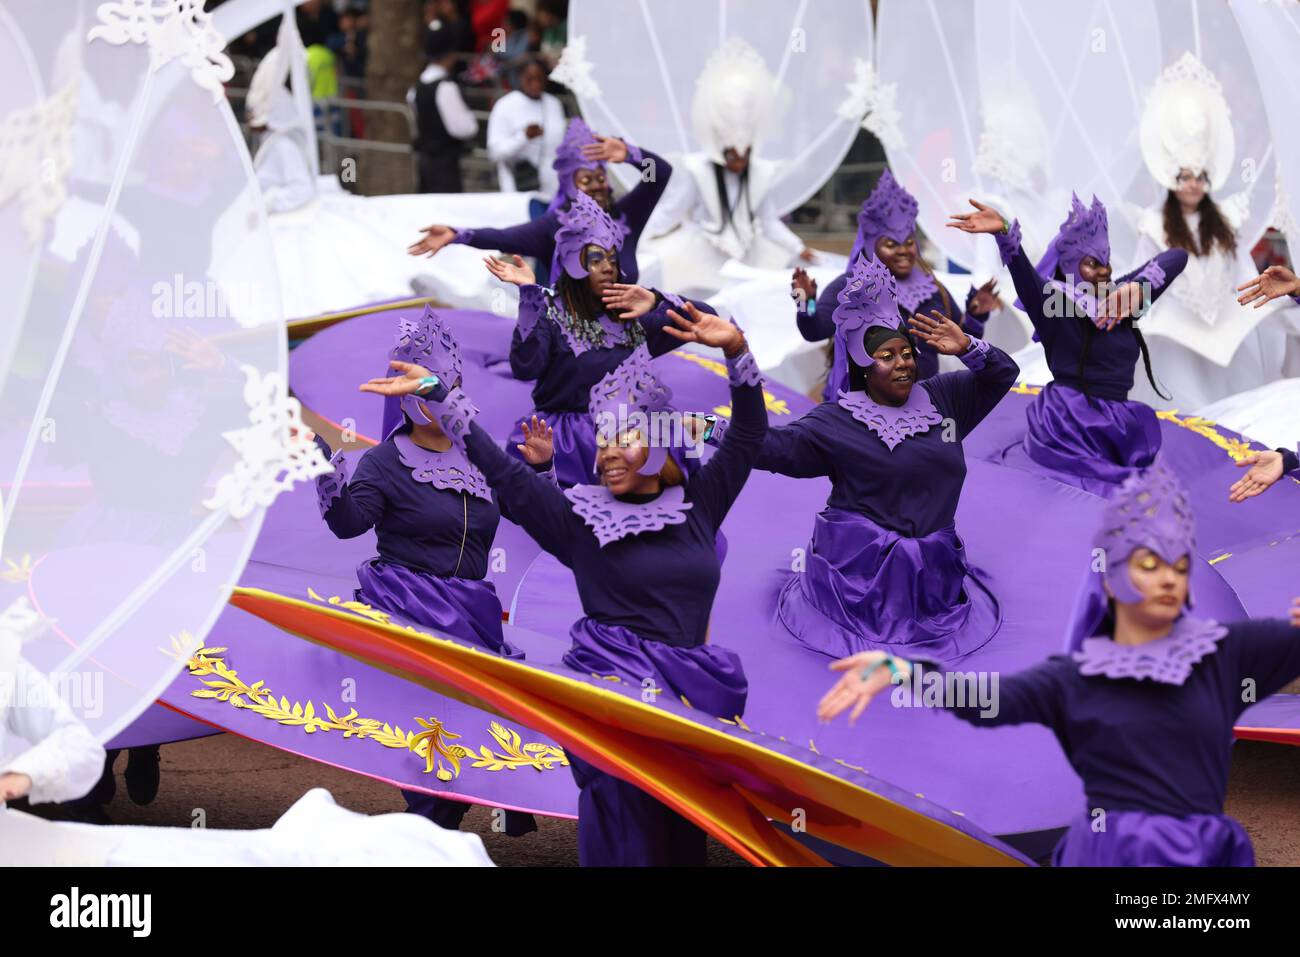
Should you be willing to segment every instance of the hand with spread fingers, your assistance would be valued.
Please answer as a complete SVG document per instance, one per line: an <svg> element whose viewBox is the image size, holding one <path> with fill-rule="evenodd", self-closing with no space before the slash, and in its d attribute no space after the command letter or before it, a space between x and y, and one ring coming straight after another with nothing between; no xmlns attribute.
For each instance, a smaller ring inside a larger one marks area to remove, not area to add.
<svg viewBox="0 0 1300 957"><path fill-rule="evenodd" d="M1238 297L1238 302L1242 305L1254 304L1254 308L1259 308L1271 300L1285 296L1300 295L1300 280L1294 272L1284 266L1277 265L1266 268L1262 273L1238 287L1237 291L1243 294Z"/></svg>
<svg viewBox="0 0 1300 957"><path fill-rule="evenodd" d="M526 420L520 423L525 442L516 445L526 463L532 465L541 465L551 461L553 457L553 431L543 418L541 421L535 413L531 418L531 422Z"/></svg>
<svg viewBox="0 0 1300 957"><path fill-rule="evenodd" d="M909 328L919 339L932 347L936 352L946 355L960 355L970 348L971 338L951 319L938 310L933 310L929 317L919 314L914 315L909 321Z"/></svg>
<svg viewBox="0 0 1300 957"><path fill-rule="evenodd" d="M1098 328L1108 331L1112 330L1120 322L1133 316L1141 309L1144 299L1143 289L1141 283L1129 282L1112 290L1099 305L1097 317L1095 322Z"/></svg>
<svg viewBox="0 0 1300 957"><path fill-rule="evenodd" d="M613 137L606 137L595 134L596 142L584 145L581 150L585 160L596 162L622 163L627 159L628 153L627 145L623 140Z"/></svg>
<svg viewBox="0 0 1300 957"><path fill-rule="evenodd" d="M666 313L676 326L665 325L663 330L684 342L694 342L708 346L721 348L728 357L734 357L745 351L746 341L740 329L728 320L714 314L701 312L693 303L686 302L682 311L670 310Z"/></svg>
<svg viewBox="0 0 1300 957"><path fill-rule="evenodd" d="M969 305L968 311L977 314L987 314L1001 307L1001 303L997 295L997 284L995 279L991 279L977 289Z"/></svg>
<svg viewBox="0 0 1300 957"><path fill-rule="evenodd" d="M425 234L422 238L408 247L408 254L414 256L422 256L431 257L453 241L457 232L449 226L438 224L434 224L424 227L421 231Z"/></svg>
<svg viewBox="0 0 1300 957"><path fill-rule="evenodd" d="M499 280L519 286L535 284L536 280L535 274L522 257L513 254L508 262L491 257L484 258L484 262L489 272Z"/></svg>
<svg viewBox="0 0 1300 957"><path fill-rule="evenodd" d="M1229 492L1229 501L1237 503L1263 493L1283 476L1283 458L1281 453L1275 450L1267 450L1253 453L1235 464L1239 467L1249 469L1245 475L1231 486Z"/></svg>
<svg viewBox="0 0 1300 957"><path fill-rule="evenodd" d="M950 214L947 226L969 233L1002 233L1006 224L1004 219L998 211L992 207L970 198L969 203L975 208L976 212L960 214Z"/></svg>
<svg viewBox="0 0 1300 957"><path fill-rule="evenodd" d="M791 297L798 302L805 303L816 300L818 293L817 284L802 267L794 269L791 281Z"/></svg>
<svg viewBox="0 0 1300 957"><path fill-rule="evenodd" d="M601 293L603 304L609 314L618 313L623 320L640 318L654 309L658 299L651 290L634 284L612 283Z"/></svg>
<svg viewBox="0 0 1300 957"><path fill-rule="evenodd" d="M820 701L817 710L818 720L827 723L851 707L849 721L852 726L874 697L895 682L895 675L905 678L910 675L910 663L881 651L866 651L830 664L831 670L843 673L840 679Z"/></svg>

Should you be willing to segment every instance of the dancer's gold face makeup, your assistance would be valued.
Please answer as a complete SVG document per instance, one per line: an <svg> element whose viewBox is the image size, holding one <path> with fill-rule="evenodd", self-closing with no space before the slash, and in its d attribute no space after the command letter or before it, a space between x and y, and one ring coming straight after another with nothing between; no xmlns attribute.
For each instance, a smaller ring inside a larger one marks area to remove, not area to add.
<svg viewBox="0 0 1300 957"><path fill-rule="evenodd" d="M1185 555L1171 563L1152 550L1138 547L1130 556L1128 562L1128 571L1133 587L1141 597L1137 610L1142 618L1153 623L1172 623L1182 613L1188 597L1191 565L1190 557Z"/></svg>
<svg viewBox="0 0 1300 957"><path fill-rule="evenodd" d="M575 186L594 200L607 212L611 209L611 194L605 172L602 167L595 169L580 169L574 175Z"/></svg>
<svg viewBox="0 0 1300 957"><path fill-rule="evenodd" d="M914 349L905 339L899 337L885 341L872 354L873 364L866 369L868 395L876 401L890 405L900 405L906 401L916 380L917 370Z"/></svg>
<svg viewBox="0 0 1300 957"><path fill-rule="evenodd" d="M905 279L909 277L917 261L918 256L916 242L914 236L909 236L902 243L883 236L875 242L875 254L897 279Z"/></svg>

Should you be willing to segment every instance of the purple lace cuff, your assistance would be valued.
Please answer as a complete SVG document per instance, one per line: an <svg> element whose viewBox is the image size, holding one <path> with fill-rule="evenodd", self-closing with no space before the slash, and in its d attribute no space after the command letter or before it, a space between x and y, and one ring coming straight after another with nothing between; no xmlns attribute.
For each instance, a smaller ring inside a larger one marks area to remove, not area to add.
<svg viewBox="0 0 1300 957"><path fill-rule="evenodd" d="M460 244L471 245L475 231L472 227L464 229L454 229L454 235L450 244Z"/></svg>
<svg viewBox="0 0 1300 957"><path fill-rule="evenodd" d="M839 393L837 404L849 412L854 418L876 433L891 451L907 438L926 432L933 426L944 421L926 389L917 384L912 390L906 403L897 407L880 405L870 399L865 391Z"/></svg>
<svg viewBox="0 0 1300 957"><path fill-rule="evenodd" d="M535 284L520 286L520 296L517 326L521 339L527 339L532 333L539 319L549 309L549 301L546 290L542 286Z"/></svg>
<svg viewBox="0 0 1300 957"><path fill-rule="evenodd" d="M574 511L594 533L601 547L630 535L660 530L667 526L684 523L692 504L686 500L683 486L670 486L651 502L640 504L623 502L616 498L603 486L581 485L569 488L563 492L572 504Z"/></svg>
<svg viewBox="0 0 1300 957"><path fill-rule="evenodd" d="M957 356L971 371L978 371L984 368L990 347L986 340L970 335L970 345L966 351Z"/></svg>
<svg viewBox="0 0 1300 957"><path fill-rule="evenodd" d="M995 233L994 236L1003 265L1009 265L1022 244L1020 224L1017 219L1012 222L1007 234Z"/></svg>
<svg viewBox="0 0 1300 957"><path fill-rule="evenodd" d="M1167 276L1165 271L1155 258L1145 264L1138 272L1134 274L1130 281L1142 283L1149 283L1156 287L1161 287L1165 284Z"/></svg>
<svg viewBox="0 0 1300 957"><path fill-rule="evenodd" d="M716 446L720 446L729 426L730 419L720 416L718 416L714 424L713 430L708 442L709 445Z"/></svg>
<svg viewBox="0 0 1300 957"><path fill-rule="evenodd" d="M326 515L333 505L342 495L350 476L351 466L342 448L332 454L329 460L334 470L316 477L316 486L318 494L318 502L322 518Z"/></svg>
<svg viewBox="0 0 1300 957"><path fill-rule="evenodd" d="M681 297L674 293L669 292L665 292L655 289L653 291L674 308L679 310L683 308L685 304L685 300Z"/></svg>
<svg viewBox="0 0 1300 957"><path fill-rule="evenodd" d="M639 167L642 165L644 158L643 154L639 147L631 143L624 141L627 148L627 156L625 162Z"/></svg>
<svg viewBox="0 0 1300 957"><path fill-rule="evenodd" d="M443 431L452 441L454 446L463 452L465 448L465 440L470 430L471 425L479 410L462 389L457 388L450 391L442 402L430 403L426 398L426 403L435 414Z"/></svg>
<svg viewBox="0 0 1300 957"><path fill-rule="evenodd" d="M728 370L729 383L732 388L761 386L763 381L761 372L750 350L746 348L744 352L733 358L727 358L726 362Z"/></svg>
<svg viewBox="0 0 1300 957"><path fill-rule="evenodd" d="M1174 685L1182 685L1200 661L1217 650L1218 644L1228 633L1227 628L1214 621L1183 615L1166 637L1140 645L1119 645L1107 636L1086 639L1072 657L1078 664L1081 675L1122 679L1149 680Z"/></svg>

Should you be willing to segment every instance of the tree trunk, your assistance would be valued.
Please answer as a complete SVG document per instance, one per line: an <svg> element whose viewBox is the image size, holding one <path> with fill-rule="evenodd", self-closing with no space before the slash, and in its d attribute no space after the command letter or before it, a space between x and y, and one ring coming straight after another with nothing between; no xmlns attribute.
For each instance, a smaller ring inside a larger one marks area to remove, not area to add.
<svg viewBox="0 0 1300 957"><path fill-rule="evenodd" d="M424 66L422 42L423 31L420 0L371 0L369 7L369 24L366 76L366 95L368 99L404 104L407 92L415 82ZM408 155L362 150L356 158L356 184L359 192L368 195L415 192L414 160ZM367 139L409 145L413 137L407 119L399 113L386 111L368 111L365 118Z"/></svg>

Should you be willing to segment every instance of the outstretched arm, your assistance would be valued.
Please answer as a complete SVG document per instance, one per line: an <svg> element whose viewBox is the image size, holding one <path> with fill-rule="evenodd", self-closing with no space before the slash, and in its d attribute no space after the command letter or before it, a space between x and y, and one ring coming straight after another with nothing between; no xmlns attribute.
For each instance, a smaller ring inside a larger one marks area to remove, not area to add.
<svg viewBox="0 0 1300 957"><path fill-rule="evenodd" d="M980 701L981 694L964 694L961 706L944 696L941 706L962 720L977 727L992 727L1029 723L1042 724L1055 730L1063 726L1065 689L1063 678L1067 669L1074 666L1067 660L1053 659L1012 675L995 672L988 675L986 700ZM876 695L897 685L899 694L910 695L910 688L920 685L927 671L946 676L945 668L928 661L911 661L878 651L867 651L832 663L830 669L841 673L840 679L820 701L817 710L819 720L827 723L848 709L851 726Z"/></svg>
<svg viewBox="0 0 1300 957"><path fill-rule="evenodd" d="M1009 269L1018 298L1029 317L1038 337L1046 342L1055 330L1055 324L1047 317L1045 308L1050 296L1055 294L1047 278L1042 276L1029 259L1022 246L1019 221L1007 222L996 209L971 199L970 203L977 210L972 213L952 214L948 226L970 233L982 233L994 235L1002 262Z"/></svg>
<svg viewBox="0 0 1300 957"><path fill-rule="evenodd" d="M1243 294L1238 297L1238 302L1243 305L1252 305L1257 309L1274 299L1284 296L1290 296L1300 305L1300 277L1282 265L1269 266L1263 273L1237 287L1237 291Z"/></svg>

